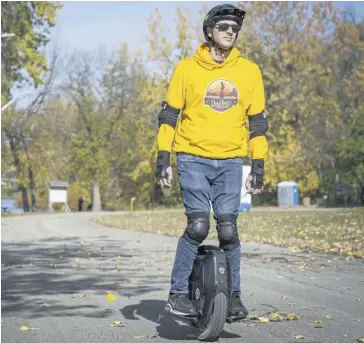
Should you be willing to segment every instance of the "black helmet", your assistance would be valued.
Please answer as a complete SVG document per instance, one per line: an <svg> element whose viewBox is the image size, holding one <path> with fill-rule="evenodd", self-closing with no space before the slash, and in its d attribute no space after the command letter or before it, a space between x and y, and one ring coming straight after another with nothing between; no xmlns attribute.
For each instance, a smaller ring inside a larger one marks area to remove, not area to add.
<svg viewBox="0 0 364 343"><path fill-rule="evenodd" d="M239 26L242 26L243 21L246 12L230 4L225 4L223 5L219 5L212 8L207 14L204 20L203 25L203 31L206 41L211 40L207 33L207 28L215 26L216 23L221 20L232 20L236 21Z"/></svg>

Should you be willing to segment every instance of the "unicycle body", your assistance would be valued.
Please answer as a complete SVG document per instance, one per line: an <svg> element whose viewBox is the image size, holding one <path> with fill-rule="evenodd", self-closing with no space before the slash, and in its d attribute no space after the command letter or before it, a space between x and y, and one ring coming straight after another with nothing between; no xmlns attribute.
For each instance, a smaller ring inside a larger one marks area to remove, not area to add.
<svg viewBox="0 0 364 343"><path fill-rule="evenodd" d="M232 292L232 281L231 272L227 258L223 250L216 246L210 245L201 245L198 250L191 274L189 278L189 296L192 303L195 307L197 311L197 316L192 321L193 325L197 328L198 332L197 339L205 341L213 341L219 339L224 327L227 318Z"/></svg>

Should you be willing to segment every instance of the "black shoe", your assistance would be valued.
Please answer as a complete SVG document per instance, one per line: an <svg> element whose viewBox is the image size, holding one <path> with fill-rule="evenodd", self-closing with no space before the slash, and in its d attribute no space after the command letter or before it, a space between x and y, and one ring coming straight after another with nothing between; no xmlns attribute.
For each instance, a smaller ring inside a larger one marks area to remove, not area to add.
<svg viewBox="0 0 364 343"><path fill-rule="evenodd" d="M187 294L171 293L169 296L168 301L166 305L165 310L172 313L173 314L178 316L189 317L193 317L197 316L197 312L195 308L192 304Z"/></svg>
<svg viewBox="0 0 364 343"><path fill-rule="evenodd" d="M228 318L232 320L236 320L243 319L247 317L249 313L248 311L243 304L240 297L241 296L241 292L237 291L233 291L230 306L228 314Z"/></svg>

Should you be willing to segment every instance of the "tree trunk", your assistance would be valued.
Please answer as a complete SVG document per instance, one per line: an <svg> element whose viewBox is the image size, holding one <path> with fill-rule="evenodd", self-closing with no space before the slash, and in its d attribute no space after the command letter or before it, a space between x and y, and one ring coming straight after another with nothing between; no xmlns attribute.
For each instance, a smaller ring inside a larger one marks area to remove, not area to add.
<svg viewBox="0 0 364 343"><path fill-rule="evenodd" d="M23 203L23 208L24 212L29 212L30 210L28 198L27 193L27 188L23 185L20 186L20 187L22 195Z"/></svg>
<svg viewBox="0 0 364 343"><path fill-rule="evenodd" d="M28 168L29 176L30 185L31 195L31 207L32 211L35 211L36 207L36 189L34 180L34 176L33 171L31 167Z"/></svg>
<svg viewBox="0 0 364 343"><path fill-rule="evenodd" d="M16 166L17 175L18 179L21 174L21 163L18 154L15 141L13 136L6 131L5 132L9 140L10 147L11 153L13 157L15 166ZM23 208L24 212L29 212L30 208L29 207L29 203L27 195L27 188L23 185L21 185L20 188L22 195L23 204Z"/></svg>

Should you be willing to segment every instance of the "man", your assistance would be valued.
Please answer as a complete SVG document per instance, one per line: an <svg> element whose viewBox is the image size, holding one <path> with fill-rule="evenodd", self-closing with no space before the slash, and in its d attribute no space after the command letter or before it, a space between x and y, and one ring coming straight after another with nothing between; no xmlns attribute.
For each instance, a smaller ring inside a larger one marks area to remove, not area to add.
<svg viewBox="0 0 364 343"><path fill-rule="evenodd" d="M268 147L265 135L268 128L268 123L264 112L265 106L264 89L260 70L257 65L241 57L239 51L233 47L243 22L245 12L231 5L219 5L210 10L202 24L206 42L200 45L192 58L185 58L178 65L171 79L166 102L162 103L162 109L159 115L159 129L157 138L158 154L156 165L156 175L159 185L170 187L172 182L172 170L170 164L170 153L173 149L177 154L177 167L180 186L187 219L187 226L178 243L171 279L171 287L167 305L175 315L196 316L196 311L188 297L188 282L198 247L209 235L210 201L213 208L220 246L226 253L232 271L233 295L229 310L229 317L237 319L244 318L249 314L241 300L240 276L241 247L236 223L240 203L243 157L248 154L247 134L245 124L249 119L250 145L252 163L251 174L247 177L246 187L249 194L259 194L263 189L264 161L267 155ZM180 114L181 119L177 128L177 119Z"/></svg>
<svg viewBox="0 0 364 343"><path fill-rule="evenodd" d="M82 195L81 195L78 200L78 209L79 211L83 211L83 206L84 200Z"/></svg>

